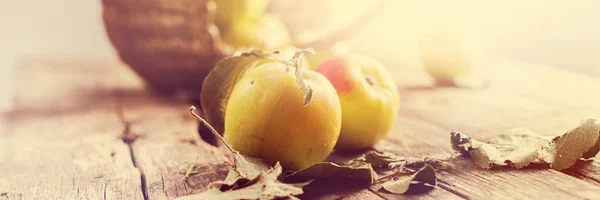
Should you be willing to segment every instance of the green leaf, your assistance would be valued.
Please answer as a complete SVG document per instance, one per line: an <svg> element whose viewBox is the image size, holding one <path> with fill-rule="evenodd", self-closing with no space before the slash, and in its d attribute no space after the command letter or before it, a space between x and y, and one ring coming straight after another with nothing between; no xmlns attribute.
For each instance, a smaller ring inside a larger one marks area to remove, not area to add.
<svg viewBox="0 0 600 200"><path fill-rule="evenodd" d="M178 198L178 200L215 199L229 200L246 199L264 199L289 198L295 198L294 195L299 195L303 193L303 190L293 185L282 183L278 179L282 172L281 164L277 163L274 167L264 172L259 173L256 177L237 188L223 191L216 188L212 188L204 192L196 194Z"/></svg>
<svg viewBox="0 0 600 200"><path fill-rule="evenodd" d="M402 179L388 181L383 183L382 186L386 191L396 194L403 194L409 192L418 188L423 188L418 186L424 186L433 187L437 186L437 179L436 175L435 170L431 165L426 164L425 166L410 176Z"/></svg>
<svg viewBox="0 0 600 200"><path fill-rule="evenodd" d="M573 166L577 160L594 157L600 151L600 121L597 119L586 119L575 128L571 129L563 135L550 140L549 138L540 136L526 129L512 129L503 134L496 137L485 143L476 140L459 132L451 132L451 145L454 150L470 157L477 166L487 169L497 166L510 166L520 169L532 163L548 163L554 170L562 170Z"/></svg>
<svg viewBox="0 0 600 200"><path fill-rule="evenodd" d="M372 184L377 177L377 175L373 169L370 164L348 165L341 165L330 162L321 162L312 165L308 167L292 173L285 177L285 181L288 182L293 183L310 181L319 178L349 178L366 182L364 183Z"/></svg>

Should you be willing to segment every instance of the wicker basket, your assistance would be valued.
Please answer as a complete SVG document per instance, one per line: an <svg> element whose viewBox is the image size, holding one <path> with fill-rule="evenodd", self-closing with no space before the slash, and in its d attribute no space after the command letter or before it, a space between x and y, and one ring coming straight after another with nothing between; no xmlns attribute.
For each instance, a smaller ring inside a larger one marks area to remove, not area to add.
<svg viewBox="0 0 600 200"><path fill-rule="evenodd" d="M220 40L218 30L214 24L214 4L208 0L147 0L143 1L129 0L102 0L103 10L103 19L109 39L118 52L120 59L134 70L138 75L142 77L151 88L162 94L171 94L177 91L182 90L199 94L204 77L225 54L220 48Z"/></svg>

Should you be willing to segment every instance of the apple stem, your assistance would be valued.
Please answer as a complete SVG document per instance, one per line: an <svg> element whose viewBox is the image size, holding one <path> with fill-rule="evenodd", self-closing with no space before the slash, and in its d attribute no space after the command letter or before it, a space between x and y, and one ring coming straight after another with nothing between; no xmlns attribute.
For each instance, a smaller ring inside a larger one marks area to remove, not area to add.
<svg viewBox="0 0 600 200"><path fill-rule="evenodd" d="M368 84L372 86L375 84L375 81L373 80L374 78L370 76L365 76L365 78Z"/></svg>
<svg viewBox="0 0 600 200"><path fill-rule="evenodd" d="M195 117L200 121L206 126L207 126L212 133L224 143L224 144L232 153L236 151L226 142L226 141L214 128L214 127L209 124L206 120L201 117L196 113L195 114L196 108L195 106L191 106L189 109L190 114Z"/></svg>

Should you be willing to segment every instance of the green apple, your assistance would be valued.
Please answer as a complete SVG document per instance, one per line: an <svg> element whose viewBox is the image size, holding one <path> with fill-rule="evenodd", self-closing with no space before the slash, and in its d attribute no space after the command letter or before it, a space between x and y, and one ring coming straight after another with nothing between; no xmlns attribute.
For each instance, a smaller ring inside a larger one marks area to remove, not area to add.
<svg viewBox="0 0 600 200"><path fill-rule="evenodd" d="M348 54L343 56L333 57L320 64L315 70L324 75L335 87L339 97L342 109L342 126L340 136L335 148L341 150L358 150L371 147L385 137L395 122L399 109L400 99L398 90L396 85L389 73L380 62L373 58L356 54Z"/></svg>
<svg viewBox="0 0 600 200"><path fill-rule="evenodd" d="M341 123L341 108L340 101L333 85L322 75L313 71L305 70L301 71L305 84L313 90L312 101L304 107L304 93L296 84L295 68L280 62L265 62L248 69L234 87L228 100L225 112L225 138L232 148L246 155L262 158L272 164L279 161L283 167L292 170L298 170L322 161L332 152L340 133Z"/></svg>

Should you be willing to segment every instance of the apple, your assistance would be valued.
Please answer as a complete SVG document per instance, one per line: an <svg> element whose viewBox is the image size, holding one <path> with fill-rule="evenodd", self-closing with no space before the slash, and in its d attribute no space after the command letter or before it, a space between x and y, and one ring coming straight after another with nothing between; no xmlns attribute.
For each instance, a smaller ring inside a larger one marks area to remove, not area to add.
<svg viewBox="0 0 600 200"><path fill-rule="evenodd" d="M267 13L265 13L259 20L239 21L235 23L223 33L222 37L223 41L237 49L244 48L251 48L268 49L279 48L291 43L291 37L285 25L278 17Z"/></svg>
<svg viewBox="0 0 600 200"><path fill-rule="evenodd" d="M340 136L335 148L341 150L358 150L371 147L385 137L395 122L399 108L399 93L396 85L389 73L380 62L373 58L356 54L349 54L342 56L333 57L320 64L315 70L322 74L333 84L339 97L342 109L342 126Z"/></svg>
<svg viewBox="0 0 600 200"><path fill-rule="evenodd" d="M216 7L215 24L222 30L226 30L233 24L238 21L247 21L259 19L264 13L267 7L271 0L214 0Z"/></svg>
<svg viewBox="0 0 600 200"><path fill-rule="evenodd" d="M481 39L475 30L456 25L443 25L423 35L419 42L419 52L422 65L425 71L435 80L438 85L453 85L458 80L471 75L476 67L481 64L484 58L484 48Z"/></svg>
<svg viewBox="0 0 600 200"><path fill-rule="evenodd" d="M274 165L278 160L285 169L298 170L322 161L332 152L340 133L341 123L341 108L340 101L333 85L322 75L314 71L305 70L301 71L305 84L313 90L311 102L304 106L304 95L303 90L299 88L296 82L295 68L280 62L266 62L248 69L234 86L225 109L225 138L232 148L243 154L264 159Z"/></svg>

